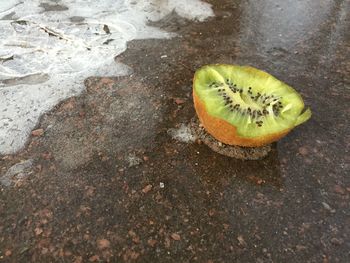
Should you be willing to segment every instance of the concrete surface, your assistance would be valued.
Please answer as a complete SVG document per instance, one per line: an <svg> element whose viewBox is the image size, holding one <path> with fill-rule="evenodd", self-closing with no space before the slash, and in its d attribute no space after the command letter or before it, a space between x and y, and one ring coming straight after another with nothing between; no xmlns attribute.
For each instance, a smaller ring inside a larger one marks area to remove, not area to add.
<svg viewBox="0 0 350 263"><path fill-rule="evenodd" d="M90 77L85 82L87 90L83 95L65 101L43 117L25 149L17 154L2 156L0 160L0 174L4 175L13 165L28 160L33 163L20 178L14 177L10 187L2 186L0 193L0 261L5 262L326 262L350 262L349 218L350 170L349 149L350 135L349 124L350 50L349 1L235 1L212 1L216 17L201 23L190 22L172 13L156 25L181 36L170 40L146 40L130 42L126 52L115 59L133 68L132 76L119 78ZM277 143L272 151L265 159L258 161L241 161L219 155L198 142L174 140L167 131L188 125L194 114L191 93L191 81L195 69L207 63L227 63L248 64L265 70L296 88L313 111L313 118Z"/></svg>

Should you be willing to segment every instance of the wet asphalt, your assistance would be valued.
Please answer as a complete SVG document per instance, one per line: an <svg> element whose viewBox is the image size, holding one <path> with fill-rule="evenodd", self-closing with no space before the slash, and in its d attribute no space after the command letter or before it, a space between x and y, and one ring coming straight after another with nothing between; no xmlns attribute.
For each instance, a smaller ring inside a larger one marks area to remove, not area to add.
<svg viewBox="0 0 350 263"><path fill-rule="evenodd" d="M86 91L80 96L66 100L42 117L25 148L19 154L0 156L0 174L2 178L16 163L27 161L30 165L10 180L10 186L0 186L0 262L260 262L350 262L350 211L349 207L350 185L350 125L349 91L350 85L350 1L295 1L262 1L212 1L216 16L203 23L188 21L173 14L154 24L162 29L177 33L179 37L163 40L141 40L129 42L127 51L115 59L132 67L132 75L125 77L92 77L85 80ZM257 161L242 161L217 154L201 142L183 142L172 138L168 131L189 124L195 113L192 100L192 77L197 68L208 63L230 63L253 66L265 70L293 87L301 94L313 113L312 118L275 144L268 157Z"/></svg>

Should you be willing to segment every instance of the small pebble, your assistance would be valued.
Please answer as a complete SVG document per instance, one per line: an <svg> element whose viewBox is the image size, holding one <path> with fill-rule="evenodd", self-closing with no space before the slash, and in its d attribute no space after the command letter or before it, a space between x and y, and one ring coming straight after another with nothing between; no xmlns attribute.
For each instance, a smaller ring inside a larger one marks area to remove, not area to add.
<svg viewBox="0 0 350 263"><path fill-rule="evenodd" d="M172 235L171 233L171 238L174 240L178 241L181 240L181 236L179 234L175 233L173 233Z"/></svg>
<svg viewBox="0 0 350 263"><path fill-rule="evenodd" d="M157 240L151 239L150 238L147 242L149 246L150 245L152 247L154 247L157 242Z"/></svg>
<svg viewBox="0 0 350 263"><path fill-rule="evenodd" d="M175 101L176 104L179 105L183 104L185 101L185 100L180 98L176 98Z"/></svg>
<svg viewBox="0 0 350 263"><path fill-rule="evenodd" d="M306 156L309 152L307 148L305 147L301 147L299 148L299 152L302 156Z"/></svg>
<svg viewBox="0 0 350 263"><path fill-rule="evenodd" d="M147 193L152 189L152 185L150 184L148 185L146 185L142 190L142 192L146 194Z"/></svg>
<svg viewBox="0 0 350 263"><path fill-rule="evenodd" d="M31 132L32 136L38 137L43 135L44 134L44 130L42 129L37 129L35 130L34 130Z"/></svg>
<svg viewBox="0 0 350 263"><path fill-rule="evenodd" d="M110 241L106 239L101 239L97 240L97 245L100 250L105 249L110 247Z"/></svg>
<svg viewBox="0 0 350 263"><path fill-rule="evenodd" d="M238 242L239 240L239 245L243 247L246 247L247 245L247 244L244 239L242 235L239 235L237 238Z"/></svg>
<svg viewBox="0 0 350 263"><path fill-rule="evenodd" d="M333 238L330 240L332 244L337 245L342 245L343 244L343 240L341 239Z"/></svg>
<svg viewBox="0 0 350 263"><path fill-rule="evenodd" d="M330 207L330 205L324 202L322 202L322 204L324 208L332 213L335 213L335 210Z"/></svg>

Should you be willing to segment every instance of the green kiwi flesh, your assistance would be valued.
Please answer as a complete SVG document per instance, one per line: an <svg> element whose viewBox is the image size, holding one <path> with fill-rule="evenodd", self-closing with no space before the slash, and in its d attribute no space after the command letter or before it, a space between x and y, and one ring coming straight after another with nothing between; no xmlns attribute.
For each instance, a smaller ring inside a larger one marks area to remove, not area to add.
<svg viewBox="0 0 350 263"><path fill-rule="evenodd" d="M304 107L304 103L300 95L291 87L267 73L248 66L214 64L205 66L196 71L194 81L194 91L204 103L208 114L226 121L236 127L237 134L243 137L249 138L263 136L291 129L300 124L308 120L311 116L310 108L303 112Z"/></svg>

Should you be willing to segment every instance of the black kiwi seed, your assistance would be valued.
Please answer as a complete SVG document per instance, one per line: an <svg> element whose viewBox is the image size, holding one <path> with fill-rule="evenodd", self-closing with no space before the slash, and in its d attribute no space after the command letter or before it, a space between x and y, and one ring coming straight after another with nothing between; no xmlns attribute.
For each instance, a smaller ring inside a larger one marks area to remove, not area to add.
<svg viewBox="0 0 350 263"><path fill-rule="evenodd" d="M195 73L193 87L194 95L198 95L210 109L217 107L217 112L213 110L215 114L220 114L221 118L228 121L231 125L236 127L242 133L242 137L249 137L249 140L242 142L242 146L250 145L250 141L254 142L268 143L277 137L264 135L276 134L285 127L293 128L297 124L304 122L310 117L311 113L309 109L298 116L299 112L291 110L286 113L284 111L290 106L294 105L294 99L296 105L302 105L302 100L299 95L291 96L289 94L297 94L288 85L272 77L266 73L260 74L258 70L252 70L246 67L222 65L209 65ZM220 130L211 129L216 140L226 139ZM281 124L271 127L274 121ZM238 143L234 138L228 143ZM271 83L271 86L267 85L263 87L263 83ZM207 124L211 128L216 126L210 126L209 123L203 123L203 125ZM263 130L256 128L264 126ZM219 93L211 92L216 89ZM196 108L198 114L202 112ZM204 117L199 114L199 118ZM255 82L259 84L255 86ZM206 86L210 83L210 87ZM249 131L251 127L253 131ZM196 103L196 96L194 98Z"/></svg>
<svg viewBox="0 0 350 263"><path fill-rule="evenodd" d="M258 127L261 127L263 123L262 121L257 121L256 123Z"/></svg>

